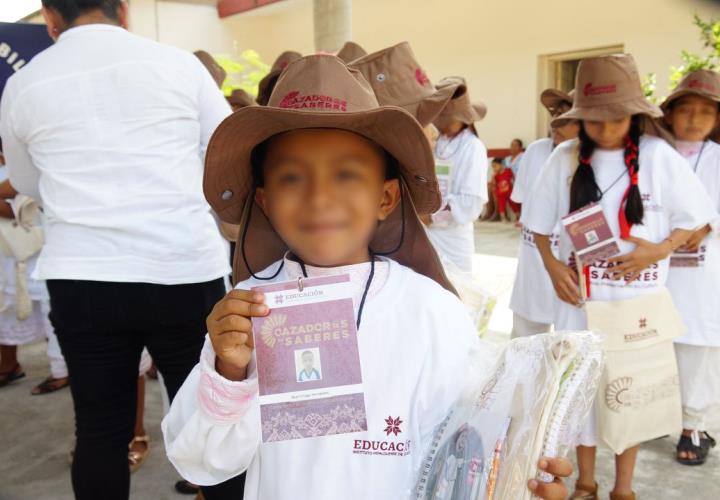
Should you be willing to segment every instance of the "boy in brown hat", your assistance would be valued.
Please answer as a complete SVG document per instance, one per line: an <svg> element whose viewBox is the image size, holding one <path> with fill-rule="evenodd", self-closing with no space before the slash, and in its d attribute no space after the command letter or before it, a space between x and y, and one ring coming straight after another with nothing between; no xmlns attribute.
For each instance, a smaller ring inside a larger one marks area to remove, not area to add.
<svg viewBox="0 0 720 500"><path fill-rule="evenodd" d="M524 222L534 234L537 246L560 301L555 316L557 330L591 329L602 323L609 345L621 344L627 350L626 339L634 339L634 346L643 345L640 340L658 337L655 344L632 350L632 356L612 365L619 372L631 372L634 377L603 381L594 412L578 440L579 477L572 498L599 499L594 473L596 446L601 440L616 453L616 478L610 500L633 500L632 481L639 443L673 432L679 424L679 411L673 412L678 387L672 382L677 377L671 340L676 331L666 332L660 316L672 309L672 302L664 286L667 280L670 254L686 242L695 228L703 226L711 219L711 202L684 159L664 140L647 134L660 132L653 120L662 115L661 110L646 100L634 60L631 55L613 55L582 60L579 65L572 108L552 121L554 127L575 119L581 122L578 139L560 144L552 154L535 186ZM601 219L595 218L594 228L603 218L620 257L597 257L577 264L569 231L561 231L558 258L553 253L549 237L564 217L573 211L575 218L595 210L601 209ZM645 400L636 392L661 383L664 390ZM598 318L595 302L599 306L611 304L614 312ZM578 272L584 279L582 296L579 285ZM643 297L642 306L634 306ZM584 295L586 306L580 308Z"/></svg>
<svg viewBox="0 0 720 500"><path fill-rule="evenodd" d="M358 71L349 69L334 55L314 55L292 62L279 79L267 107L248 107L233 114L216 131L208 151L204 188L209 202L224 221L242 224L235 269L240 285L218 304L208 319L209 335L201 361L185 384L163 425L169 458L187 479L203 484L216 484L247 469L246 500L292 499L299 492L317 499L360 498L394 500L405 497L434 428L444 419L460 388L469 351L478 340L462 304L452 293L416 213L431 214L440 204L432 154L422 129L413 116L399 107L379 106L370 86ZM358 329L366 412L363 416L346 415L342 425L353 427L358 417L367 420L367 431L261 444L258 384L253 358L251 317L263 317L270 313L262 295L248 290L260 284L339 274L349 274ZM564 498L563 484L530 482L535 493L542 498ZM544 469L567 474L567 460L544 460ZM371 454L361 453L365 442L381 451ZM296 464L312 463L319 476ZM393 418L393 429L388 430L388 414ZM403 451L386 456L389 448Z"/></svg>
<svg viewBox="0 0 720 500"><path fill-rule="evenodd" d="M556 297L549 277L544 267L532 234L523 224L516 276L509 306L513 312L512 338L540 333L549 332L552 328ZM514 202L525 205L524 213L530 209L528 202L538 176L543 166L557 145L567 140L575 139L579 131L579 122L571 120L559 127L551 127L550 137L539 139L529 145L520 162L511 197ZM540 101L553 118L565 113L572 107L574 91L569 93L556 89L547 89L540 95ZM558 233L552 235L553 250L557 252Z"/></svg>
<svg viewBox="0 0 720 500"><path fill-rule="evenodd" d="M671 259L668 287L688 329L686 335L674 340L680 378L683 409L683 432L677 446L677 461L686 465L701 465L706 461L709 451L717 442L706 432L707 416L720 404L720 299L717 290L720 284L720 215L716 215L716 219L695 232L682 250ZM686 159L712 199L716 212L720 212L720 147L716 142L720 136L720 74L710 70L697 70L688 74L661 106L665 114L664 122L674 136L677 149Z"/></svg>

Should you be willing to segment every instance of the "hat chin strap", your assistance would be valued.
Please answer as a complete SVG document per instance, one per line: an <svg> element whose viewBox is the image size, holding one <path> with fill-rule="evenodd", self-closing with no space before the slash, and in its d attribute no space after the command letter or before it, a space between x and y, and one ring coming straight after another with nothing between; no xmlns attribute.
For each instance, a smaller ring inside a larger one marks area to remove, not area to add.
<svg viewBox="0 0 720 500"><path fill-rule="evenodd" d="M247 221L243 226L240 242L240 252L245 266L252 278L262 281L274 280L280 273L284 267L284 259L282 259L278 268L272 275L263 277L258 275L252 270L245 251L245 244L254 203L249 199L249 206L245 220ZM405 216L404 211L405 207L404 190L405 192L404 184L401 184L400 195L401 227L401 232L399 242L392 250L383 252L377 252L368 247L374 271L374 256L387 256L397 252L401 248L404 243L405 235ZM303 261L299 260L301 266L306 277L305 265ZM363 304L367 293L367 289L363 296Z"/></svg>

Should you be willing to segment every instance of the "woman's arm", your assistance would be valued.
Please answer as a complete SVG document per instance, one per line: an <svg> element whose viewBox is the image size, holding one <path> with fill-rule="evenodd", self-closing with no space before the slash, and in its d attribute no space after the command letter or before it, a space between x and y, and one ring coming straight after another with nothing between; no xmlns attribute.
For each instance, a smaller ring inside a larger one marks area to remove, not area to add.
<svg viewBox="0 0 720 500"><path fill-rule="evenodd" d="M0 217L3 218L10 219L14 219L14 213L10 204L6 201L2 199L0 199Z"/></svg>
<svg viewBox="0 0 720 500"><path fill-rule="evenodd" d="M11 184L9 180L4 180L6 181L0 182L0 199L11 199L15 197L18 193Z"/></svg>

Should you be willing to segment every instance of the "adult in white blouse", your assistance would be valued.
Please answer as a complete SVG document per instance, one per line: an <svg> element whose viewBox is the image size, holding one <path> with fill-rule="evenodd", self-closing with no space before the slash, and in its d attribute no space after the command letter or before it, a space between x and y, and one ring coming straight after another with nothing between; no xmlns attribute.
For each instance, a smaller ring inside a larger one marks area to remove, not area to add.
<svg viewBox="0 0 720 500"><path fill-rule="evenodd" d="M161 372L171 400L199 357L205 333L205 316L225 292L223 278L229 271L227 250L202 192L203 160L207 142L219 122L231 112L228 103L198 59L194 55L126 32L128 4L121 0L42 0L48 32L58 43L41 53L7 81L0 108L0 129L12 185L20 192L42 201L46 217L46 243L38 260L37 277L47 281L51 303L51 319L68 366L75 408L77 444L72 471L73 486L77 499L126 499L129 494L128 444L132 438L135 417L138 363L146 345Z"/></svg>
<svg viewBox="0 0 720 500"><path fill-rule="evenodd" d="M450 101L434 122L440 133L435 149L435 156L439 161L450 164L451 174L449 193L441 210L432 216L428 228L428 235L441 257L451 262L461 271L467 273L472 273L472 258L475 248L473 223L479 216L488 199L486 187L487 183L487 149L477 135L474 123L483 119L486 113L485 105L471 103L469 92L464 92ZM438 89L457 81L457 77L443 79L438 85Z"/></svg>

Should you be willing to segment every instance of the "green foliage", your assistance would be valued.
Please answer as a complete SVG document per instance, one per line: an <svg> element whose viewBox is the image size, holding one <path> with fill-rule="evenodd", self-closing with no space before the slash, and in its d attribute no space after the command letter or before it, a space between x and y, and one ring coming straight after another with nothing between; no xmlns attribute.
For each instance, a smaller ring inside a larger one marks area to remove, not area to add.
<svg viewBox="0 0 720 500"><path fill-rule="evenodd" d="M236 57L222 54L214 56L219 65L227 72L227 77L224 82L222 88L224 94L228 96L236 89L242 89L252 96L257 96L257 89L259 81L270 71L270 66L263 62L257 52L251 49L246 49Z"/></svg>
<svg viewBox="0 0 720 500"><path fill-rule="evenodd" d="M645 97L651 102L658 105L658 98L654 94L656 89L657 81L657 75L654 73L649 73L644 76L642 83L642 87Z"/></svg>
<svg viewBox="0 0 720 500"><path fill-rule="evenodd" d="M706 23L695 14L693 24L698 27L700 31L700 36L705 52L704 54L695 54L685 50L681 50L681 57L682 63L679 67L670 67L670 90L672 91L685 75L699 69L720 70L720 19L713 19Z"/></svg>

